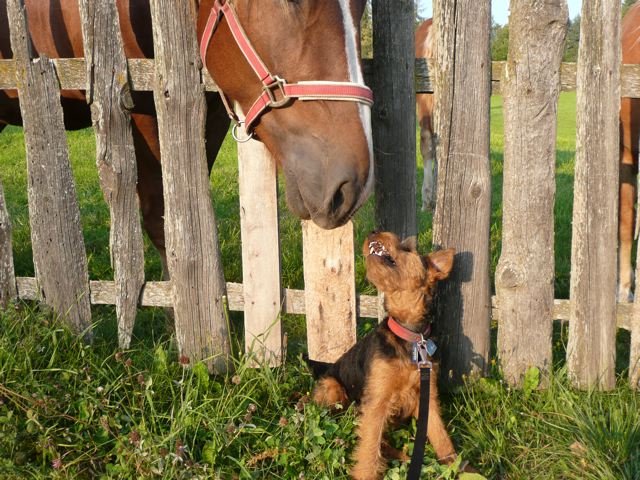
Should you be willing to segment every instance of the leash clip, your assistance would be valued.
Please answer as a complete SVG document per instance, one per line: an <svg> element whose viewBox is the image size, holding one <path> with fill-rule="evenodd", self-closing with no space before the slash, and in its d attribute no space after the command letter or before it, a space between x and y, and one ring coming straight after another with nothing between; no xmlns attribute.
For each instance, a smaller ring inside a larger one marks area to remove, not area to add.
<svg viewBox="0 0 640 480"><path fill-rule="evenodd" d="M425 339L421 334L421 338L413 344L412 359L413 363L416 363L419 369L426 368L431 368L432 364L430 357L435 353L436 347L435 343L430 339Z"/></svg>

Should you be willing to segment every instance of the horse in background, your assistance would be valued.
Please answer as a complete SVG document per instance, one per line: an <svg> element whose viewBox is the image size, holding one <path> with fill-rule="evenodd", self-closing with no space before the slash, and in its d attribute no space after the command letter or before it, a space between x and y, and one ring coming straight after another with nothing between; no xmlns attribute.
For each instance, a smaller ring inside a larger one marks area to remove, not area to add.
<svg viewBox="0 0 640 480"><path fill-rule="evenodd" d="M634 280L634 273L632 263L632 250L636 219L635 207L637 196L638 159L640 135L640 98L621 98L620 127L619 222L618 273L618 301L632 301L634 297L632 291ZM640 64L640 3L636 3L628 11L623 19L621 29L622 53L622 64Z"/></svg>
<svg viewBox="0 0 640 480"><path fill-rule="evenodd" d="M366 0L324 0L320 2L294 2L286 0L236 0L224 3L220 0L199 0L196 24L199 41L203 37L212 9L229 5L265 68L271 70L280 83L269 92L265 92L264 79L258 77L232 35L228 18L221 17L204 50L206 68L226 96L228 104L237 104L243 112L249 112L255 100L263 93L270 93L274 99L256 120L253 131L274 157L285 176L287 201L290 210L300 218L310 219L323 228L331 229L346 223L367 198L373 186L373 156L369 106L359 101L337 101L329 95L298 102L294 97L281 98L284 78L290 83L312 81L357 84L362 92L363 78L358 52L360 20ZM134 104L131 114L132 128L138 171L137 187L144 227L166 266L164 231L164 208L158 124L152 92L132 92ZM45 55L51 58L84 57L80 15L77 0L25 0L34 56ZM154 58L149 0L116 0L125 52L127 58ZM230 119L219 93L207 92L206 97L208 109L205 132L207 160L210 171L228 130ZM82 129L92 125L84 91L62 90L61 96L66 129ZM17 90L0 90L0 132L8 125L22 125ZM6 4L6 0L0 0L0 59L12 59Z"/></svg>
<svg viewBox="0 0 640 480"><path fill-rule="evenodd" d="M423 169L424 175L422 189L422 211L431 211L435 210L436 198L437 163L436 159L435 150L436 145L432 122L433 106L433 94L416 94L418 120L420 127L420 149L423 161ZM415 35L415 44L416 58L433 58L433 48L432 19L427 19L418 26Z"/></svg>

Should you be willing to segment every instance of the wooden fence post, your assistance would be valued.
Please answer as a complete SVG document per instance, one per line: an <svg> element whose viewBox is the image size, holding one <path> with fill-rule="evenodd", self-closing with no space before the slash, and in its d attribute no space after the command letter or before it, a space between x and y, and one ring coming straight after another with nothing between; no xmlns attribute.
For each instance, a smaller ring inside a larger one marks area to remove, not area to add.
<svg viewBox="0 0 640 480"><path fill-rule="evenodd" d="M28 192L31 232L35 270L45 301L77 332L85 332L90 338L91 314L87 261L74 183L70 166L57 76L53 62L44 57L31 61L24 0L9 0L7 4L12 48L17 62L16 77L20 98L20 105L24 128L28 173Z"/></svg>
<svg viewBox="0 0 640 480"><path fill-rule="evenodd" d="M577 78L577 131L573 213L571 287L570 292L571 305L567 354L569 375L576 387L610 389L615 387L616 290L618 189L620 81L621 48L620 43L620 2L616 0L593 0L583 3L582 9Z"/></svg>
<svg viewBox="0 0 640 480"><path fill-rule="evenodd" d="M373 46L374 50L372 83L375 99L372 111L372 119L375 165L376 225L385 230L393 231L403 239L417 234L416 191L416 132L414 71L415 65L414 30L415 17L413 0L372 0L373 29Z"/></svg>
<svg viewBox="0 0 640 480"><path fill-rule="evenodd" d="M177 2L169 0L151 0L156 72L154 94L159 126L165 208L165 234L169 272L173 288L176 335L181 355L188 357L191 363L205 359L209 368L221 373L227 371L230 343L225 308L226 288L222 267L215 216L213 211L205 152L204 131L206 109L195 30L194 10L191 2Z"/></svg>
<svg viewBox="0 0 640 480"><path fill-rule="evenodd" d="M557 0L540 4L525 0L511 0L509 21L510 31L508 60L503 74L505 148L504 149L502 250L496 273L495 283L501 315L498 331L498 354L505 379L512 384L520 384L527 369L534 366L548 373L552 366L552 314L554 302L554 218L557 106L560 85L560 66L568 16L566 0Z"/></svg>
<svg viewBox="0 0 640 480"><path fill-rule="evenodd" d="M435 95L435 110L434 121L437 138L438 179L436 211L434 217L434 245L444 248L454 247L457 252L452 277L441 287L438 305L437 330L443 341L442 354L442 371L458 384L464 375L481 374L486 371L490 344L490 313L489 250L491 187L489 148L489 117L491 78L491 65L489 53L490 0L436 0L434 4L434 30L436 42Z"/></svg>
<svg viewBox="0 0 640 480"><path fill-rule="evenodd" d="M356 305L353 225L351 221L342 227L330 231L321 229L310 221L302 221L303 239L303 254L305 289L305 305L309 359L325 362L334 362L356 342Z"/></svg>
<svg viewBox="0 0 640 480"><path fill-rule="evenodd" d="M136 160L130 121L130 110L133 106L128 79L127 63L122 42L118 13L114 0L81 0L79 5L81 14L87 75L87 99L91 106L93 124L96 137L97 163L101 185L105 199L110 208L110 251L116 289L116 310L118 321L118 337L120 348L129 348L141 290L144 283L144 255L142 234L139 217L139 208L136 190L137 176Z"/></svg>
<svg viewBox="0 0 640 480"><path fill-rule="evenodd" d="M282 346L280 312L283 298L280 273L280 250L278 224L277 174L275 163L263 144L255 140L251 140L245 143L238 143L238 165L242 251L245 341L245 351L253 356L252 360L255 365L268 364L272 366L280 365L282 359Z"/></svg>
<svg viewBox="0 0 640 480"><path fill-rule="evenodd" d="M2 182L0 179L0 307L6 308L9 302L17 298L16 284L13 259L11 222L6 205Z"/></svg>

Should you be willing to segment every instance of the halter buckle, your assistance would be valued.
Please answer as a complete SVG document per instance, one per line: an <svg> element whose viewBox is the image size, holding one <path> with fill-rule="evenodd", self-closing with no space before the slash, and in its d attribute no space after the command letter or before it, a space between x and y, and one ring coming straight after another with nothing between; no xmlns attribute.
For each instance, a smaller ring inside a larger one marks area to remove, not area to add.
<svg viewBox="0 0 640 480"><path fill-rule="evenodd" d="M263 85L263 90L267 95L269 100L267 106L271 108L281 108L287 106L291 102L292 98L286 95L285 91L286 81L278 76L274 76L275 79L273 83ZM282 97L278 100L277 98L278 96Z"/></svg>

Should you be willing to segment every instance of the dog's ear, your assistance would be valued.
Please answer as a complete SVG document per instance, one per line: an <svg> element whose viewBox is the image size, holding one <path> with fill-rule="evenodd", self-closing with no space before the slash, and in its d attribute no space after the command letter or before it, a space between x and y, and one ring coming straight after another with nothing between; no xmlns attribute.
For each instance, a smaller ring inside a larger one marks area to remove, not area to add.
<svg viewBox="0 0 640 480"><path fill-rule="evenodd" d="M403 248L407 249L411 251L416 251L417 249L417 237L414 235L403 240L401 244Z"/></svg>
<svg viewBox="0 0 640 480"><path fill-rule="evenodd" d="M448 277L453 267L453 263L455 252L453 248L437 251L429 254L425 257L429 266L429 276L431 280L439 281Z"/></svg>

